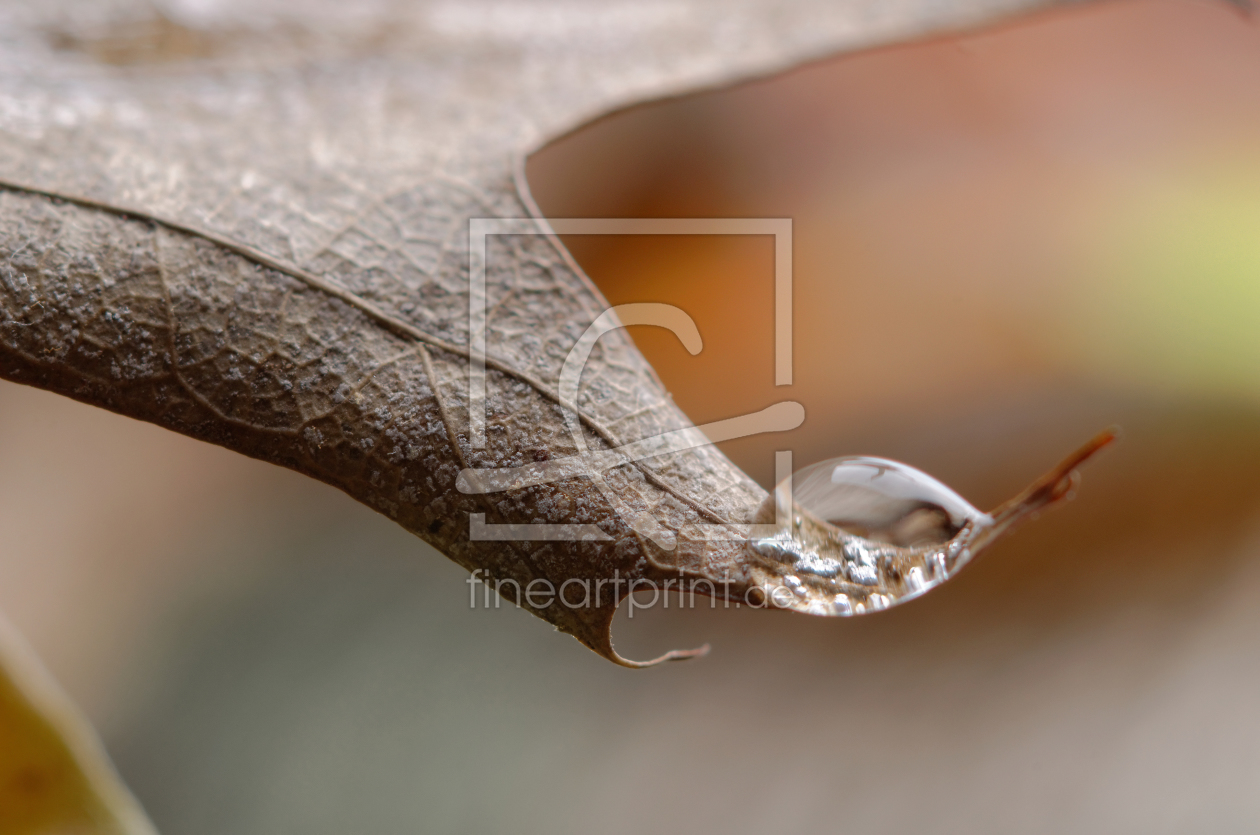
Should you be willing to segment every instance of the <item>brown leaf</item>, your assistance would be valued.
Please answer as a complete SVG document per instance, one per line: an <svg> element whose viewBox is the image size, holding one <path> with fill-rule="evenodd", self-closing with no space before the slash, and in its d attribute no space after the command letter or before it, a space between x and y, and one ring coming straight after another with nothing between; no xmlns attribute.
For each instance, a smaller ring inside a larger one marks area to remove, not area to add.
<svg viewBox="0 0 1260 835"><path fill-rule="evenodd" d="M470 393L469 219L537 215L521 175L522 159L542 142L617 106L762 74L834 52L965 26L1051 3L1047 0L845 0L590 4L545 2L429 3L361 11L313 1L268 12L246 2L197 6L197 16L154 16L150 4L33 4L8 11L0 133L0 376L51 390L312 475L388 515L512 597L532 582L590 581L593 605L569 607L521 595L520 603L615 662L608 626L628 580L705 579L744 599L762 584L743 536L767 494L711 446L693 446L631 463L607 453L599 470L588 457L551 465L589 449L593 455L690 426L629 340L616 329L598 340L567 424L561 388L564 359L608 305L552 236L490 236L486 264L486 383L484 443L470 417L481 405ZM527 466L573 467L578 476L492 494L457 490L460 471ZM594 542L473 540L469 527L478 517L490 524L581 525ZM724 539L703 532L731 528Z"/></svg>

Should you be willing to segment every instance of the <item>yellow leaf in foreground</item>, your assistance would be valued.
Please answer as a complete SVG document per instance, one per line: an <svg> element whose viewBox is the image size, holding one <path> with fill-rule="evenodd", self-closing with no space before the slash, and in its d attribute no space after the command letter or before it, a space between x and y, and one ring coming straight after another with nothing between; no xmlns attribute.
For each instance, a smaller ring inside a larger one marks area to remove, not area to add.
<svg viewBox="0 0 1260 835"><path fill-rule="evenodd" d="M27 646L7 622L0 618L0 835L155 835L155 830L114 771L97 736Z"/></svg>

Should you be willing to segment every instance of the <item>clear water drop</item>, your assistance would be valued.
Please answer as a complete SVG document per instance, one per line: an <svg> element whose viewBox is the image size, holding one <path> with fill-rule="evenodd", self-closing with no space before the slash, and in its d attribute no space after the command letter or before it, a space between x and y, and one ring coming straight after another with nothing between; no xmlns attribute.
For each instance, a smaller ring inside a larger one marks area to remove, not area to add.
<svg viewBox="0 0 1260 835"><path fill-rule="evenodd" d="M795 608L846 615L883 610L902 600L920 595L944 580L968 558L966 539L996 524L991 516L981 512L944 484L913 467L883 458L845 457L806 467L778 486L757 515L764 521L775 520L768 532L749 541L753 552L761 558L763 570L790 594L780 605L795 598Z"/></svg>
<svg viewBox="0 0 1260 835"><path fill-rule="evenodd" d="M758 589L780 589L788 594L772 598L777 606L818 614L853 615L879 611L923 594L950 578L979 552L1014 525L1065 499L1078 482L1077 468L1117 438L1114 428L1096 436L990 515L978 510L949 487L918 469L887 459L871 457L843 457L806 467L782 482L757 510L748 543L749 569Z"/></svg>
<svg viewBox="0 0 1260 835"><path fill-rule="evenodd" d="M877 611L886 608L892 604L892 598L887 595L875 593L868 597L869 606L872 610Z"/></svg>
<svg viewBox="0 0 1260 835"><path fill-rule="evenodd" d="M933 581L937 582L945 580L948 574L947 562L948 558L946 553L942 552L938 552L931 555L929 562Z"/></svg>
<svg viewBox="0 0 1260 835"><path fill-rule="evenodd" d="M905 579L905 583L908 593L913 594L920 594L928 588L928 582L924 575L923 567L917 566L913 566L907 573Z"/></svg>
<svg viewBox="0 0 1260 835"><path fill-rule="evenodd" d="M870 457L845 457L822 462L799 470L792 478L792 499L821 519L848 533L870 540L901 546L948 542L969 522L978 525L992 524L992 520L943 483L915 468L889 459Z"/></svg>

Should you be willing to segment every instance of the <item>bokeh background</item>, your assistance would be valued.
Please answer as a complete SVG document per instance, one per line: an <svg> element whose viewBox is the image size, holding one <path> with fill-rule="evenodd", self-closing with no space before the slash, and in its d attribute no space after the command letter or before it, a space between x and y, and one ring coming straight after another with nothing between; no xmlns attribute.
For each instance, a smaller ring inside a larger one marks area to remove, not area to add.
<svg viewBox="0 0 1260 835"><path fill-rule="evenodd" d="M711 641L709 658L640 673L616 668L517 609L470 609L465 573L391 523L330 489L270 466L18 385L0 385L0 605L102 731L121 771L164 833L251 835L435 832L839 831L848 832L1239 832L1260 826L1260 23L1226 3L1133 0L1049 14L987 31L836 58L771 79L635 108L586 127L534 155L527 173L538 204L552 217L793 217L795 226L795 386L773 387L772 244L755 238L570 238L571 251L613 302L662 301L680 305L698 321L706 349L692 358L664 332L634 332L678 402L697 423L743 414L789 396L806 404L807 422L797 433L727 443L735 461L768 486L775 448L792 447L798 466L846 453L892 456L932 472L984 508L999 503L1104 425L1121 423L1126 439L1088 470L1078 500L1023 529L937 592L886 613L851 620L717 609L641 612L617 624L618 649L632 658Z"/></svg>

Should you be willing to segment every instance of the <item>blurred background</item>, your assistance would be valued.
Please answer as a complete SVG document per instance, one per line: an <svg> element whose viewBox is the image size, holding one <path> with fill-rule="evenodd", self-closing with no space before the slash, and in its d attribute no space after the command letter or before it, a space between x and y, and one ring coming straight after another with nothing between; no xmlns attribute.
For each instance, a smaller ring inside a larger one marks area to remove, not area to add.
<svg viewBox="0 0 1260 835"><path fill-rule="evenodd" d="M539 206L552 217L793 217L795 237L795 385L773 387L773 246L763 238L571 238L565 243L612 302L661 301L683 306L699 324L706 348L692 358L665 332L633 332L678 402L697 423L743 414L788 397L806 404L807 423L795 433L729 442L727 454L768 487L776 448L792 447L797 466L848 453L896 457L934 474L984 509L1004 500L1103 426L1121 423L1126 439L1088 469L1077 500L1021 530L937 592L875 617L827 620L775 612L655 610L618 623L618 650L632 658L711 641L709 658L639 673L616 668L517 609L470 610L465 572L388 521L332 490L271 466L17 385L0 383L0 605L102 731L125 777L164 833L283 833L752 831L977 832L1253 831L1260 822L1260 146L1260 24L1225 3L1137 0L1048 14L995 29L829 60L765 81L638 107L579 130L533 156L527 174Z"/></svg>

